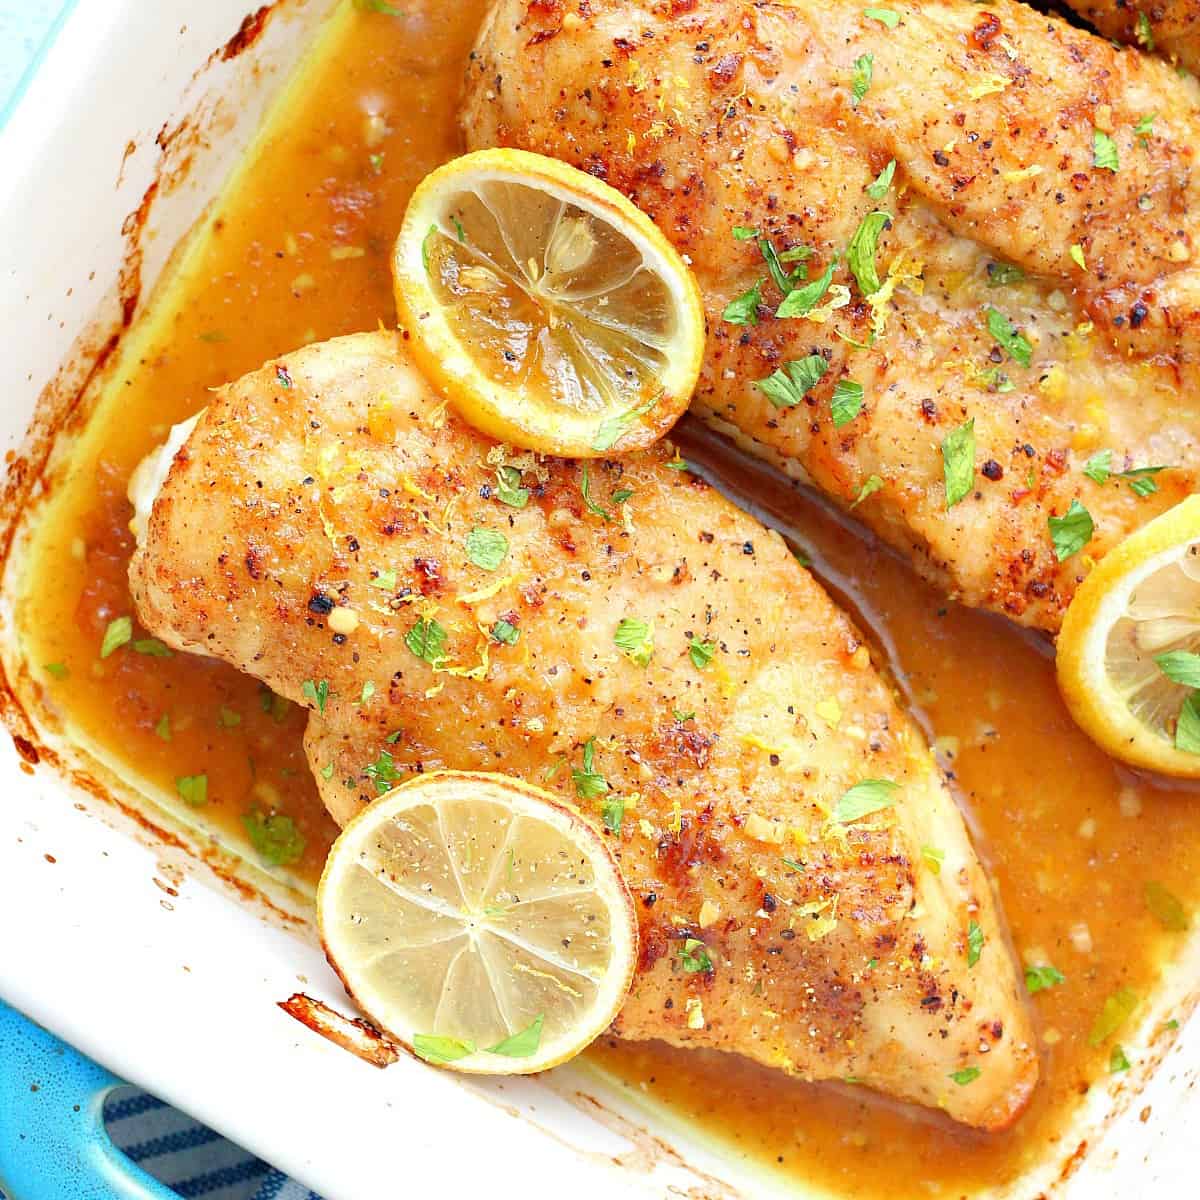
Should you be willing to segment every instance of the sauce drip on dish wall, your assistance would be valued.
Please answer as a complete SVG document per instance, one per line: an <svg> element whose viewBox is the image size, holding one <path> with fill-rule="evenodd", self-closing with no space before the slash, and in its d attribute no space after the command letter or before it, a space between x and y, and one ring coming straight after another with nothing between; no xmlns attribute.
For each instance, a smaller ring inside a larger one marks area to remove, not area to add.
<svg viewBox="0 0 1200 1200"><path fill-rule="evenodd" d="M314 881L336 830L319 803L299 742L306 717L227 665L188 656L158 657L126 645L101 660L100 645L111 620L132 613L125 572L133 545L125 487L132 468L178 422L205 405L208 390L300 344L395 322L388 258L410 191L425 173L461 149L455 118L462 73L485 1L407 0L401 18L349 6L212 215L210 227L157 300L138 353L126 353L37 530L20 616L33 669L51 704L86 743L151 789L177 798L176 779L206 775L208 799L195 815L227 840L244 845L243 814L273 808L290 816L306 842L294 872ZM1055 964L1067 980L1032 1000L1041 1018L1044 1076L1027 1115L1007 1134L983 1136L853 1089L809 1086L725 1056L602 1040L588 1055L638 1096L660 1101L753 1160L844 1196L888 1197L905 1178L907 1194L953 1197L1004 1183L1043 1155L1081 1095L1107 1078L1114 1039L1092 1048L1088 1035L1108 996L1123 986L1146 998L1182 935L1165 930L1145 904L1146 883L1159 882L1193 910L1200 895L1200 795L1126 772L1104 756L1072 725L1057 695L1049 646L997 619L958 608L920 582L906 566L809 498L723 448L705 431L679 431L683 450L811 556L816 574L859 619L955 777L1023 961Z"/></svg>

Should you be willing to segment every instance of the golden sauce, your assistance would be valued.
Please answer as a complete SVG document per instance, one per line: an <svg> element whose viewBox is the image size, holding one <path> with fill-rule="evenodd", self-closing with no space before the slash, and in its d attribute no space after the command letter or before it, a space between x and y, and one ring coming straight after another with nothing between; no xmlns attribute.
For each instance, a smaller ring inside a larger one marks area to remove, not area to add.
<svg viewBox="0 0 1200 1200"><path fill-rule="evenodd" d="M98 653L109 621L132 612L125 572L132 545L125 485L133 466L177 422L202 407L211 388L308 341L395 321L387 257L410 190L428 170L460 149L455 114L460 79L485 0L407 0L402 19L350 8L265 133L251 161L219 201L211 225L159 301L133 358L126 354L36 532L20 619L34 674L71 727L167 796L181 777L206 774L208 797L200 818L243 845L242 817L256 806L290 815L306 839L300 878L314 879L335 829L320 807L300 746L304 712L276 705L255 682L222 664L186 656L154 657L124 645L102 661ZM1115 766L1074 728L1057 697L1049 648L1004 622L954 607L914 577L908 568L792 489L739 465L706 435L688 434L685 452L714 466L732 490L752 488L755 503L810 552L816 572L865 625L954 773L1023 959L1057 965L1068 982L1038 995L1045 1074L1029 1110L1011 1132L987 1136L966 1131L935 1115L892 1105L854 1088L804 1085L724 1055L610 1041L590 1051L594 1063L756 1161L845 1196L912 1194L955 1197L1004 1183L1043 1155L1081 1095L1107 1076L1113 1041L1092 1049L1087 1038L1107 995L1126 986L1145 1000L1181 934L1165 931L1145 905L1145 884L1158 880L1193 910L1200 897L1200 799L1193 790L1164 787Z"/></svg>

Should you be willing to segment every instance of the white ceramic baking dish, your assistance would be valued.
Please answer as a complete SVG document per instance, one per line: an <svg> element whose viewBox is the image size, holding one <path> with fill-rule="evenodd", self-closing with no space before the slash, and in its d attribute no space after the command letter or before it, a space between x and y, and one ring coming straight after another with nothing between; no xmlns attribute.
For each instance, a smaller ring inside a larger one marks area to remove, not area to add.
<svg viewBox="0 0 1200 1200"><path fill-rule="evenodd" d="M268 889L276 908L223 882L230 865L210 846L206 863L166 838L190 839L159 813L147 824L99 793L134 802L131 792L28 708L10 603L5 605L0 650L13 695L7 700L9 726L41 748L36 771L7 742L0 755L0 995L115 1071L184 1108L334 1199L435 1192L521 1197L641 1195L769 1195L778 1187L715 1144L642 1109L581 1067L564 1068L547 1080L469 1082L408 1059L379 1071L305 1029L276 1006L296 990L345 1007L303 919L303 903L284 888ZM329 0L286 0L243 21L245 0L94 0L73 10L0 138L0 300L6 352L0 357L0 437L10 454L6 522L36 500L45 445L34 413L71 409L70 426L87 418L79 386L140 311L176 246L215 195L270 102L328 14ZM1159 1066L1111 1091L1096 1085L1071 1134L1012 1193L1100 1199L1139 1191L1167 1199L1194 1195L1200 1108L1200 1032L1195 1021L1144 1059ZM1177 1013L1191 1011L1200 960L1195 943L1162 992ZM5 574L8 597L21 564L19 528Z"/></svg>

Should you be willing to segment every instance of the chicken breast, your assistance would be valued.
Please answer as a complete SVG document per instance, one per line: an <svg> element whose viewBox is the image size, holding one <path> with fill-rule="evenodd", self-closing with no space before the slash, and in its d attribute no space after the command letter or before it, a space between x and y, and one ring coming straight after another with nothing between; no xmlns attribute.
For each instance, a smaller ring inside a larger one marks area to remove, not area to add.
<svg viewBox="0 0 1200 1200"><path fill-rule="evenodd" d="M503 770L557 790L609 836L638 905L641 953L636 981L616 1027L622 1036L734 1051L806 1079L851 1079L988 1130L1008 1125L1022 1109L1039 1074L1022 982L961 816L923 738L875 670L863 639L779 539L685 471L668 469L669 451L587 465L514 454L447 414L403 356L396 334L350 336L296 352L220 390L173 462L129 571L140 621L174 648L228 660L310 711L305 747L324 799L339 822L410 773L443 768ZM682 948L689 937L703 941L712 969L686 969Z"/></svg>
<svg viewBox="0 0 1200 1200"><path fill-rule="evenodd" d="M965 0L889 5L881 19L850 0L586 0L497 0L472 54L462 119L469 146L513 145L563 158L607 180L643 206L694 266L705 297L709 329L706 365L692 409L710 424L851 509L951 596L1052 633L1089 564L1126 534L1200 486L1200 413L1196 350L1200 200L1200 111L1169 67L1005 0L982 8Z"/></svg>
<svg viewBox="0 0 1200 1200"><path fill-rule="evenodd" d="M1066 0L1067 4L1107 37L1165 56L1168 60L1177 61L1193 72L1200 68L1200 2L1196 0L1157 0L1139 4L1124 0Z"/></svg>

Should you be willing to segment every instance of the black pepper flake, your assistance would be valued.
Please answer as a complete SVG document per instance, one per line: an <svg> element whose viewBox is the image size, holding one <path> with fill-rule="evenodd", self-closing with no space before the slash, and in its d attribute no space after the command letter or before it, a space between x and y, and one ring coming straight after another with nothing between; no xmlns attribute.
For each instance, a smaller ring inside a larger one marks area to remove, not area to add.
<svg viewBox="0 0 1200 1200"><path fill-rule="evenodd" d="M949 159L945 152L940 149L934 152L933 157L934 162L941 167L949 166Z"/></svg>
<svg viewBox="0 0 1200 1200"><path fill-rule="evenodd" d="M326 615L330 613L334 606L334 602L332 598L321 592L315 592L310 599L308 603L309 610L315 614L320 615Z"/></svg>
<svg viewBox="0 0 1200 1200"><path fill-rule="evenodd" d="M346 635L339 633L333 635L332 641L336 645L340 646L346 643Z"/></svg>
<svg viewBox="0 0 1200 1200"><path fill-rule="evenodd" d="M1132 306L1129 316L1131 328L1137 329L1143 324L1148 315L1148 307L1143 301L1139 300Z"/></svg>
<svg viewBox="0 0 1200 1200"><path fill-rule="evenodd" d="M755 554L753 542L747 541L742 545L743 554L750 556Z"/></svg>
<svg viewBox="0 0 1200 1200"><path fill-rule="evenodd" d="M981 469L984 476L991 481L998 481L1003 478L1003 470L1000 464L992 459L984 463Z"/></svg>

